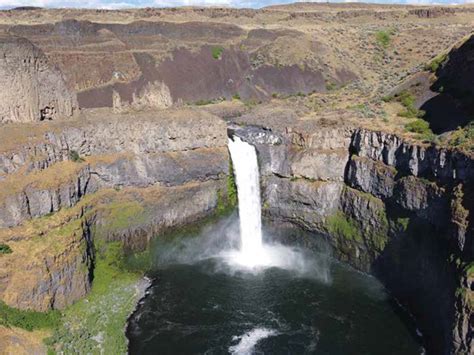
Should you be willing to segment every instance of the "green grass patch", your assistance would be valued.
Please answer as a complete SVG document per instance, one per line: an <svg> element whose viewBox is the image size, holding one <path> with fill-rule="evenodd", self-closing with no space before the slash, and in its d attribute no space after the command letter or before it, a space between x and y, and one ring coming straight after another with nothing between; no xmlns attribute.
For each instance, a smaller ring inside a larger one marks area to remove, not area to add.
<svg viewBox="0 0 474 355"><path fill-rule="evenodd" d="M11 254L13 252L10 246L4 243L0 243L0 255L5 254Z"/></svg>
<svg viewBox="0 0 474 355"><path fill-rule="evenodd" d="M66 353L113 354L126 354L127 350L126 339L124 332L124 325L129 314L133 311L138 297L136 286L142 274L131 272L125 269L123 248L120 242L100 243L96 247L98 255L95 268L92 289L88 296L66 309L63 313L62 325L56 327L51 338L47 339L47 344L53 351Z"/></svg>
<svg viewBox="0 0 474 355"><path fill-rule="evenodd" d="M227 186L228 200L228 204L233 207L237 205L238 196L237 193L237 187L236 185L232 159L229 159L229 166L227 178Z"/></svg>
<svg viewBox="0 0 474 355"><path fill-rule="evenodd" d="M401 103L405 110L399 112L397 116L408 118L420 118L424 116L425 112L416 108L415 103L416 99L415 96L406 90L404 90L399 94L395 96L396 100Z"/></svg>
<svg viewBox="0 0 474 355"><path fill-rule="evenodd" d="M217 60L221 59L224 48L219 46L215 46L217 47L212 47L211 51L212 55L213 58Z"/></svg>
<svg viewBox="0 0 474 355"><path fill-rule="evenodd" d="M41 329L55 328L60 322L61 314L57 311L40 312L29 310L22 310L10 307L0 300L0 325L7 327L16 327L31 331Z"/></svg>

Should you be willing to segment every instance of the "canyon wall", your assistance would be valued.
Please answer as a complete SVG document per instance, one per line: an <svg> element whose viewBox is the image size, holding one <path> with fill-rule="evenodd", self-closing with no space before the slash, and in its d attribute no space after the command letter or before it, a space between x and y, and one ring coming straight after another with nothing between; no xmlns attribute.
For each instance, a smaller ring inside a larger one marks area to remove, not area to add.
<svg viewBox="0 0 474 355"><path fill-rule="evenodd" d="M25 122L57 119L55 118L72 116L78 108L76 94L68 89L60 71L50 65L47 58L41 50L24 38L5 35L0 34L0 86L4 88L0 102L0 122Z"/></svg>
<svg viewBox="0 0 474 355"><path fill-rule="evenodd" d="M296 225L309 231L325 233L336 257L363 271L374 273L415 317L418 325L423 333L427 349L433 354L470 353L474 352L473 280L473 227L469 212L473 207L474 162L471 157L456 151L410 143L392 134L361 129L344 128L328 125L314 129L284 128L234 127L231 131L257 146L262 175L264 213L267 218L274 221Z"/></svg>
<svg viewBox="0 0 474 355"><path fill-rule="evenodd" d="M133 117L109 114L79 121L62 121L56 124L39 125L28 131L20 129L11 144L2 146L0 165L2 172L0 184L0 243L11 248L11 253L0 255L0 299L13 307L38 310L61 309L88 293L94 274L94 265L100 242L121 240L127 249L143 250L153 236L169 228L189 223L209 214L218 206L225 204L227 177L229 167L225 123L216 117L196 110L137 114ZM0 127L0 134L13 135L9 126Z"/></svg>

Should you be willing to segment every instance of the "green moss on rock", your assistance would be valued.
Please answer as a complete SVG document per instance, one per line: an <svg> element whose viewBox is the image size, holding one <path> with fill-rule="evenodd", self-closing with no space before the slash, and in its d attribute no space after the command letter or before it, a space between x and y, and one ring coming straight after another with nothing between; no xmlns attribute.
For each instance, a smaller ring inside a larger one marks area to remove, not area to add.
<svg viewBox="0 0 474 355"><path fill-rule="evenodd" d="M227 186L228 202L231 206L235 206L237 203L237 198L238 200L237 193L237 189L236 185L234 172L232 160L230 158L229 160L229 169L227 179Z"/></svg>
<svg viewBox="0 0 474 355"><path fill-rule="evenodd" d="M328 217L326 221L327 225L328 232L333 235L352 241L363 242L363 238L359 229L356 223L351 219L345 216L342 212L339 211L334 214Z"/></svg>
<svg viewBox="0 0 474 355"><path fill-rule="evenodd" d="M103 220L100 226L97 226L98 235L114 233L125 230L132 226L141 224L145 222L147 217L144 205L137 201L115 201L105 205L101 208L100 213L101 217Z"/></svg>
<svg viewBox="0 0 474 355"><path fill-rule="evenodd" d="M410 220L411 219L407 217L405 218L400 218L402 217L398 218L397 217L396 222L397 226L400 231L405 232L407 231Z"/></svg>

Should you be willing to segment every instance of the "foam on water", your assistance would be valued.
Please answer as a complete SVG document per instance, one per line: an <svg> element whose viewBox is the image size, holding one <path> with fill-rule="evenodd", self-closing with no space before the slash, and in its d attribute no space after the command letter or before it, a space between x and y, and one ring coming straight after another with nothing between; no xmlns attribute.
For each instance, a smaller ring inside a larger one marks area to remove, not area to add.
<svg viewBox="0 0 474 355"><path fill-rule="evenodd" d="M241 336L234 336L232 340L239 340L238 344L229 347L229 351L231 354L242 355L248 355L252 354L255 347L260 340L276 335L277 333L274 329L260 328L255 328L250 331L246 333Z"/></svg>

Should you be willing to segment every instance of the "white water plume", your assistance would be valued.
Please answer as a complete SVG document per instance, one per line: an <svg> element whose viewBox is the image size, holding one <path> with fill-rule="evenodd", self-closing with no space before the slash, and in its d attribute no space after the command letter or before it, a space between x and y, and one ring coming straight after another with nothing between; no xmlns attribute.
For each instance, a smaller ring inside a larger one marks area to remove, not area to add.
<svg viewBox="0 0 474 355"><path fill-rule="evenodd" d="M263 254L262 239L261 212L259 170L255 147L235 136L227 141L233 164L237 187L240 225L241 248L239 253L235 255L240 263L251 266L261 263Z"/></svg>
<svg viewBox="0 0 474 355"><path fill-rule="evenodd" d="M220 254L232 265L240 266L253 272L270 267L276 267L289 270L308 275L314 273L321 277L321 270L315 270L317 266L316 259L307 258L299 249L289 247L279 244L264 244L262 238L260 184L258 161L255 147L236 136L229 139L228 144L237 184L241 247L240 250L227 250ZM321 278L328 282L329 278L327 273L328 269L324 267L325 275Z"/></svg>
<svg viewBox="0 0 474 355"><path fill-rule="evenodd" d="M262 229L259 172L257 157L255 147L243 141L238 137L233 137L229 142L229 148L234 168L237 186L239 216L233 215L205 227L197 234L190 235L186 238L180 238L170 243L165 241L159 242L155 250L155 258L161 264L192 264L211 259L216 261L208 272L220 272L231 274L242 272L256 274L265 269L272 267L288 270L300 276L319 279L324 282L330 282L329 248L316 248L320 251L313 252L304 248L286 246L276 242L277 236L272 233L264 235Z"/></svg>

